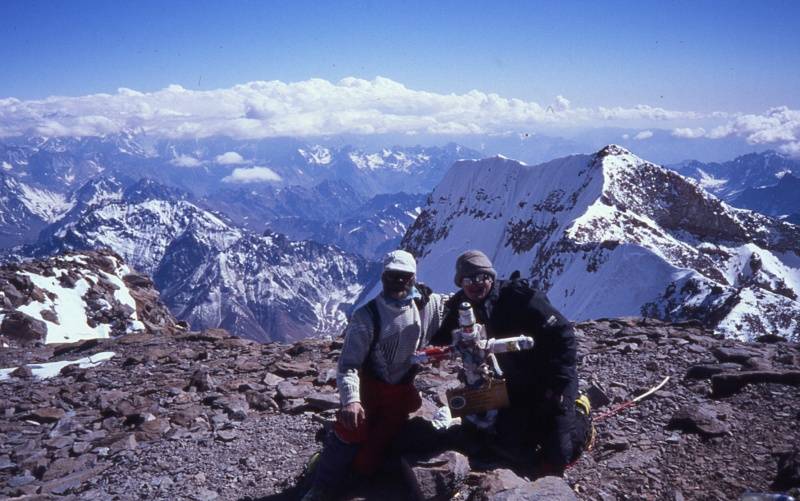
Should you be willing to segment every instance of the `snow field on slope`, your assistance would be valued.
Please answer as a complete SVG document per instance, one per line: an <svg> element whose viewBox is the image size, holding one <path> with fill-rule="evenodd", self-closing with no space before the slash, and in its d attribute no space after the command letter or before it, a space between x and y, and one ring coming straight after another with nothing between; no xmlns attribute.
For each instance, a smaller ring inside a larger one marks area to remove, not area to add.
<svg viewBox="0 0 800 501"><path fill-rule="evenodd" d="M18 310L45 323L47 327L46 344L59 343L69 343L87 339L102 338L108 338L110 333L110 326L106 324L99 324L93 328L88 326L83 296L90 287L84 278L77 280L74 287L70 289L61 286L55 277L46 277L30 273L24 273L38 287L49 291L57 296L53 302L47 296L43 302L33 302L19 307ZM41 310L54 309L59 323L57 324L45 319L41 316ZM57 273L61 270L53 270Z"/></svg>
<svg viewBox="0 0 800 501"><path fill-rule="evenodd" d="M69 361L70 360L35 364L28 364L27 367L31 369L33 376L39 379L46 379L57 376L64 367L71 365L77 365L82 369L95 367L114 357L116 353L110 352L101 352L90 356L75 360ZM10 373L18 368L10 368L0 369L0 381L10 378Z"/></svg>
<svg viewBox="0 0 800 501"><path fill-rule="evenodd" d="M640 316L642 305L657 300L670 283L691 271L672 266L650 250L634 244L623 244L612 250L603 250L603 263L593 272L586 271L591 257L583 253L563 254L559 256L568 263L560 274L556 276L548 293L549 300L571 320L580 321L603 317Z"/></svg>
<svg viewBox="0 0 800 501"><path fill-rule="evenodd" d="M769 316L762 314L765 308L788 311L792 311L792 301L787 298L762 289L745 288L739 292L739 301L726 317L717 325L715 332L723 335L728 338L744 341L754 341L749 333L749 326L750 322L764 324L771 333L790 339L795 339L795 334L798 330L798 324L800 320L796 317L790 318L784 326L771 321Z"/></svg>
<svg viewBox="0 0 800 501"><path fill-rule="evenodd" d="M54 294L57 299L51 300L46 295L43 302L33 302L19 307L18 310L36 319L43 321L47 328L45 344L75 342L80 340L110 337L110 325L101 323L93 328L89 326L83 297L90 287L86 279L88 277L97 283L98 277L87 274L76 281L74 288L64 288L56 278L66 271L54 267L53 272L55 276L47 277L28 272L23 273L38 287ZM137 317L135 302L123 281L117 276L98 270L105 278L118 287L114 292L115 299L133 308L133 312L129 318L127 332L142 331L145 327ZM54 310L58 323L47 320L41 314L42 310ZM65 256L64 259L84 263L78 256ZM118 272L128 273L129 269L116 263Z"/></svg>
<svg viewBox="0 0 800 501"><path fill-rule="evenodd" d="M582 204L588 204L599 196L600 184L595 178L583 189L575 207L554 214L546 211L535 212L531 207L544 201L557 190L563 191L566 197L580 188L578 172L586 167L588 156L574 156L533 167L524 166L514 161L495 158L489 166L477 161L464 161L452 167L432 195L433 205L428 208L438 210L433 226L437 229L444 227L450 228L447 237L435 243L431 252L420 259L418 264L420 279L433 287L437 291L453 291L455 287L453 280L455 261L460 254L469 249L479 249L486 253L500 273L520 270L525 276L529 275L535 252L548 242L539 242L537 247L519 255L504 246L508 236L506 226L501 221L531 221L546 226L556 217L557 228L554 232L554 240L572 222ZM462 209L480 211L500 218L477 219L467 212L448 220L450 214ZM461 202L462 194L470 194Z"/></svg>
<svg viewBox="0 0 800 501"><path fill-rule="evenodd" d="M67 201L64 195L46 190L31 187L23 183L18 183L22 194L21 201L32 213L51 223L57 220L72 208L73 204Z"/></svg>

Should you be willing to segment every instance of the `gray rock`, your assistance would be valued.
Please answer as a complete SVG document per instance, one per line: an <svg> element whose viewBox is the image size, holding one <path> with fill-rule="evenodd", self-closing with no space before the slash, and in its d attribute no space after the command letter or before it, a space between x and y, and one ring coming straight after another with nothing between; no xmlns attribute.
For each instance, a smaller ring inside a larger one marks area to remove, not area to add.
<svg viewBox="0 0 800 501"><path fill-rule="evenodd" d="M230 429L221 430L217 431L215 435L216 439L225 442L231 442L235 440L238 436L235 430Z"/></svg>
<svg viewBox="0 0 800 501"><path fill-rule="evenodd" d="M404 472L418 500L429 500L450 499L461 487L466 479L469 472L469 462L465 456L455 451L448 451L433 457L413 457L407 456L403 458Z"/></svg>
<svg viewBox="0 0 800 501"><path fill-rule="evenodd" d="M47 334L47 328L46 323L41 320L36 319L18 310L15 310L10 312L6 313L0 325L0 334L1 334L22 345L29 345L38 342L44 342Z"/></svg>
<svg viewBox="0 0 800 501"><path fill-rule="evenodd" d="M475 497L481 501L489 501L495 499L503 493L520 489L528 489L532 486L530 482L518 476L510 470L506 469L497 469L489 472L481 478ZM519 498L524 500L524 497Z"/></svg>
<svg viewBox="0 0 800 501"><path fill-rule="evenodd" d="M15 476L8 479L8 486L14 488L20 487L32 483L37 479L27 471L20 475Z"/></svg>
<svg viewBox="0 0 800 501"><path fill-rule="evenodd" d="M247 401L250 407L258 411L268 411L272 410L274 411L279 410L279 407L275 400L265 394L254 391L250 391L246 393Z"/></svg>
<svg viewBox="0 0 800 501"><path fill-rule="evenodd" d="M537 480L532 484L531 493L531 497L526 499L534 500L549 501L576 501L577 498L574 492L562 478L556 477L544 477ZM505 499L511 500L511 497Z"/></svg>
<svg viewBox="0 0 800 501"><path fill-rule="evenodd" d="M311 362L288 362L282 361L275 364L271 372L283 377L300 377L308 375L312 375L316 373L316 370Z"/></svg>
<svg viewBox="0 0 800 501"><path fill-rule="evenodd" d="M277 386L277 390L278 396L282 399L298 399L305 398L313 392L313 388L310 384L304 383L296 383L288 380L280 382Z"/></svg>
<svg viewBox="0 0 800 501"><path fill-rule="evenodd" d="M240 421L246 419L249 409L248 401L244 397L237 395L229 395L231 396L223 397L215 402L215 407L218 407L222 409L229 415L231 419L239 420Z"/></svg>
<svg viewBox="0 0 800 501"><path fill-rule="evenodd" d="M752 357L756 357L761 355L761 352L756 350L739 347L714 347L711 351L716 358L721 362L733 362L743 364Z"/></svg>
<svg viewBox="0 0 800 501"><path fill-rule="evenodd" d="M339 408L340 404L340 399L337 393L315 393L306 397L306 401L310 408L317 411L325 411Z"/></svg>
<svg viewBox="0 0 800 501"><path fill-rule="evenodd" d="M284 380L284 378L268 372L265 375L262 380L262 383L269 387L274 387Z"/></svg>
<svg viewBox="0 0 800 501"><path fill-rule="evenodd" d="M194 388L201 392L212 391L216 387L215 382L206 369L197 369L193 374L189 383L188 388Z"/></svg>
<svg viewBox="0 0 800 501"><path fill-rule="evenodd" d="M670 428L679 429L685 432L695 432L707 437L711 437L725 435L730 433L730 426L718 419L718 414L715 408L710 405L704 404L697 406L687 406L680 409L673 415L668 425Z"/></svg>
<svg viewBox="0 0 800 501"><path fill-rule="evenodd" d="M42 423L53 423L64 417L65 413L63 409L52 407L47 407L34 410L30 416L31 419Z"/></svg>
<svg viewBox="0 0 800 501"><path fill-rule="evenodd" d="M744 371L739 373L731 374L725 373L716 375L711 377L713 395L717 397L724 397L732 395L738 392L748 384L768 383L783 384L794 386L800 386L800 371L792 370L788 371Z"/></svg>

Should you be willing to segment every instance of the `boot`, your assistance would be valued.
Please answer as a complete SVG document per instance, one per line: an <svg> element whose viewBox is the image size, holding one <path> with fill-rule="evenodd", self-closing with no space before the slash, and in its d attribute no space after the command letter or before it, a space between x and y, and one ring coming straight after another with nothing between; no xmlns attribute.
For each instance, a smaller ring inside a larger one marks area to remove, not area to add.
<svg viewBox="0 0 800 501"><path fill-rule="evenodd" d="M349 470L358 448L358 444L349 444L341 441L332 431L326 438L324 447L317 460L312 456L313 465L309 464L309 468L314 470L309 472L313 479L311 487L301 501L317 501L334 499Z"/></svg>

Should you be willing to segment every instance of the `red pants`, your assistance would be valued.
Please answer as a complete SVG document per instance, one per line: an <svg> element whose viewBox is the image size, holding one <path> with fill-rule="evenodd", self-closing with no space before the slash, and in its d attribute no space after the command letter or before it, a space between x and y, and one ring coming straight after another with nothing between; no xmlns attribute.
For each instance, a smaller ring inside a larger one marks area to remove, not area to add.
<svg viewBox="0 0 800 501"><path fill-rule="evenodd" d="M339 439L346 443L359 444L360 446L352 465L353 470L358 473L368 475L374 473L382 463L386 452L392 440L398 435L410 414L420 408L421 404L420 396L412 383L400 384L388 384L372 378L361 376L360 391L361 401L366 417L355 430L346 429L339 419L333 428Z"/></svg>

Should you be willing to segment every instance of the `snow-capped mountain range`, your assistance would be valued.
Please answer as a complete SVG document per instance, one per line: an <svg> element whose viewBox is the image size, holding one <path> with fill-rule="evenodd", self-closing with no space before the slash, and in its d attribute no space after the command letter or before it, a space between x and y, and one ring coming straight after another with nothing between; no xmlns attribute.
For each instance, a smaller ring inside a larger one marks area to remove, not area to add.
<svg viewBox="0 0 800 501"><path fill-rule="evenodd" d="M91 207L123 196L123 191L144 178L175 190L174 195L212 213L225 215L236 226L260 233L268 230L282 232L294 239L310 238L325 244L334 244L372 259L396 244L419 210L420 200L430 192L450 165L459 158L477 158L479 154L455 144L438 147L382 147L367 149L333 143L326 146L287 138L247 141L218 137L193 141L160 139L132 131L99 138L5 138L0 142L5 210L0 213L0 248L35 242L41 229L62 217L71 222Z"/></svg>
<svg viewBox="0 0 800 501"><path fill-rule="evenodd" d="M48 224L58 219L70 209L71 205L63 194L28 185L15 178L0 172L0 248L10 247L34 240L42 229Z"/></svg>
<svg viewBox="0 0 800 501"><path fill-rule="evenodd" d="M430 198L429 202L405 237L402 244L418 257L421 277L436 290L451 290L455 258L466 248L480 248L491 258L502 277L518 270L547 293L551 301L572 320L633 315L651 316L669 320L699 319L723 335L740 338L777 333L797 340L800 336L800 227L729 206L693 182L672 171L639 158L623 148L611 145L592 155L575 155L532 167L502 157L455 163Z"/></svg>
<svg viewBox="0 0 800 501"><path fill-rule="evenodd" d="M678 166L690 179L641 159L621 147L610 146L593 155L575 155L532 167L501 157L476 161L476 153L458 146L363 149L279 139L248 142L216 137L197 141L156 140L132 133L106 138L5 140L0 145L3 247L34 241L20 254L42 256L69 250L108 247L119 253L136 270L153 275L166 303L178 317L200 328L224 326L236 334L258 340L288 340L340 331L346 311L376 276L376 266L368 263L401 242L420 257L421 278L438 289L451 290L454 258L467 247L481 248L493 258L502 275L520 269L572 319L644 314L670 320L699 318L725 335L740 336L769 332L798 337L799 264L797 227L727 205L702 187L734 200L749 200L750 207L777 215L776 193L754 189L766 183L789 185L795 162L772 152L748 155L724 164L686 163ZM227 182L238 170L265 168L272 174L256 182ZM791 198L792 187L776 191Z"/></svg>
<svg viewBox="0 0 800 501"><path fill-rule="evenodd" d="M427 195L418 195L399 193L382 195L374 197L352 211L352 216L335 221L328 221L303 217L286 217L273 220L268 224L271 228L296 240L310 240L332 244L350 252L362 255L369 259L377 261L387 252L398 248L404 235L419 214L427 199Z"/></svg>
<svg viewBox="0 0 800 501"><path fill-rule="evenodd" d="M449 144L442 147L398 147L363 150L347 145L327 146L290 139L270 139L247 141L218 137L195 140L173 140L154 138L128 131L118 135L96 138L6 138L0 142L0 166L4 172L31 185L63 193L76 188L101 173L110 171L135 178L147 177L201 196L212 194L222 187L267 184L277 187L300 186L310 188L330 179L345 182L365 198L386 192L429 193L454 161L464 158L479 158L479 153L455 144Z"/></svg>
<svg viewBox="0 0 800 501"><path fill-rule="evenodd" d="M736 206L787 219L790 223L800 217L800 176L800 168L797 175L785 173L774 186L769 186L754 188L748 188L740 193L732 203Z"/></svg>
<svg viewBox="0 0 800 501"><path fill-rule="evenodd" d="M94 192L93 200L103 200L82 211L77 210L45 230L39 242L25 252L29 255L42 256L80 249L109 248L118 253L137 270L153 276L164 301L178 317L199 328L223 326L239 336L262 341L295 339L317 334L337 333L344 326L346 306L358 296L370 267L362 257L323 244L291 241L279 234L257 235L233 225L224 216L213 214L182 198L180 192L145 179L125 189L120 196L116 196L118 185L111 182L98 183L110 188L110 192Z"/></svg>
<svg viewBox="0 0 800 501"><path fill-rule="evenodd" d="M729 203L734 203L737 197L748 189L775 186L784 175L793 173L800 174L800 161L773 151L746 154L729 161L721 163L714 162L706 163L693 160L667 166L685 177L696 180L704 189Z"/></svg>

